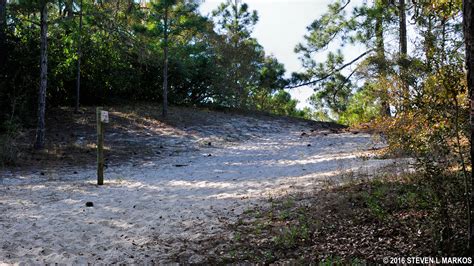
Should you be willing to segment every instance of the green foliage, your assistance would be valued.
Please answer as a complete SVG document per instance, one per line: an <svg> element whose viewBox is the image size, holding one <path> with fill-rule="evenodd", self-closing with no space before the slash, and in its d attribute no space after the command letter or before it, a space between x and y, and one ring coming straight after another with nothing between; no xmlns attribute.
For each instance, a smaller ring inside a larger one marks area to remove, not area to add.
<svg viewBox="0 0 474 266"><path fill-rule="evenodd" d="M248 4L244 3L240 4L239 1L226 0L213 12L213 16L217 19L217 23L223 33L227 35L233 42L239 42L246 39L250 38L253 28L258 21L258 15L256 11L250 11Z"/></svg>
<svg viewBox="0 0 474 266"><path fill-rule="evenodd" d="M379 0L371 2L364 2L352 8L351 15L347 11L350 1L336 1L328 5L328 11L310 25L304 42L298 45L295 50L299 55L305 70L301 73L293 73L292 83L296 84L309 82L309 84L315 91L310 101L319 116L328 116L341 122L349 124L353 124L377 117L388 112L387 98L389 93L386 88L387 76L392 66L391 62L386 57L387 50L384 45L384 30L395 22L396 8L395 4ZM343 47L348 44L367 47L365 51L347 63L339 49L335 52L329 51L325 54L326 58L325 62L317 63L318 53L323 52L335 44ZM364 96L357 92L365 89L360 84L379 84L371 88L371 97L366 92ZM379 114L374 117L372 108L378 104ZM363 98L371 98L372 102L364 104L360 102Z"/></svg>
<svg viewBox="0 0 474 266"><path fill-rule="evenodd" d="M367 206L372 215L373 215L378 219L382 221L387 217L387 213L384 207L381 203L382 199L380 193L381 189L377 189L373 194L366 193L362 194L364 195L364 199Z"/></svg>
<svg viewBox="0 0 474 266"><path fill-rule="evenodd" d="M340 68L344 61L343 55L339 49L337 53L328 53L326 62L318 64L305 74L319 79L323 79L321 82L314 85L316 93L311 96L310 103L318 110L327 109L337 116L346 110L348 101L351 94L351 90L352 86L350 80L339 71L337 71L330 76L324 79L331 70Z"/></svg>
<svg viewBox="0 0 474 266"><path fill-rule="evenodd" d="M18 137L19 137L21 132L21 128L18 122L14 119L10 119L5 122L0 128L0 166L14 165L17 160L19 154L19 150L17 142Z"/></svg>
<svg viewBox="0 0 474 266"><path fill-rule="evenodd" d="M266 56L259 70L259 78L257 86L251 89L251 99L254 104L258 109L265 110L271 107L271 97L275 92L280 90L286 86L289 82L284 78L285 70L283 64L279 63L275 57L271 56Z"/></svg>
<svg viewBox="0 0 474 266"><path fill-rule="evenodd" d="M338 122L343 124L352 125L356 125L358 124L372 121L378 117L380 113L380 104L374 95L372 87L370 84L368 84L350 97L348 101L347 108L344 112L340 113L339 116Z"/></svg>
<svg viewBox="0 0 474 266"><path fill-rule="evenodd" d="M305 40L305 44L300 44L296 47L295 52L303 54L303 61L306 66L311 66L315 64L315 62L312 58L312 54L317 51L326 49L332 41L338 40L343 42L349 39L351 31L357 29L357 24L355 18L348 18L346 11L344 8L350 1L344 0L338 0L328 5L328 11L319 18L313 21L307 28L309 32L308 34L304 36Z"/></svg>
<svg viewBox="0 0 474 266"><path fill-rule="evenodd" d="M79 33L79 0L70 2L52 2L48 4L49 21L48 44L48 77L47 106L74 105L75 97L79 36L81 34L81 105L106 104L116 100L139 101L143 100L160 102L162 97L164 9L168 7L169 21L167 32L169 36L169 102L176 104L209 105L263 110L286 115L297 115L296 102L280 91L287 83L284 66L271 56L266 56L261 45L250 36L259 16L248 5L226 1L214 13L213 17L203 17L198 10L200 1L188 0L163 0L146 3L105 1L83 0L83 27ZM30 116L36 113L37 93L39 78L39 15L37 3L29 1L14 1L8 3L6 32L7 68L1 70L5 75L0 76L0 109L2 118L20 115L23 121L29 123ZM267 108L275 103L276 108Z"/></svg>
<svg viewBox="0 0 474 266"><path fill-rule="evenodd" d="M297 101L292 99L291 98L290 94L284 90L280 90L275 93L276 94L270 95L267 108L262 108L262 110L266 110L276 114L290 116L296 116L297 111L296 109Z"/></svg>
<svg viewBox="0 0 474 266"><path fill-rule="evenodd" d="M248 5L244 3L242 4L238 1L233 1L227 0L213 12L213 17L219 26L219 32L221 35L215 47L219 55L216 62L218 68L225 70L219 83L223 97L215 98L218 103L225 106L245 108L250 107L250 101L249 97L252 89L254 90L259 86L260 76L255 74L261 72L260 70L265 63L272 64L272 62L265 62L265 56L263 48L256 40L250 36L254 26L258 20L258 16L256 11L250 11ZM269 59L274 61L278 65L277 59Z"/></svg>
<svg viewBox="0 0 474 266"><path fill-rule="evenodd" d="M283 228L280 233L272 239L272 240L277 247L284 249L290 249L295 247L299 242L300 241L304 241L308 239L310 235L310 234L309 230L307 226L303 224L304 225L291 225L286 228Z"/></svg>

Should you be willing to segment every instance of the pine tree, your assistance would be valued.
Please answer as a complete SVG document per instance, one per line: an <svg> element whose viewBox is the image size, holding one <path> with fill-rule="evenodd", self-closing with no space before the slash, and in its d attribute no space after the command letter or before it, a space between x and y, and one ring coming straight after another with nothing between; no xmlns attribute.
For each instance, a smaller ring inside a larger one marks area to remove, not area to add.
<svg viewBox="0 0 474 266"><path fill-rule="evenodd" d="M45 127L46 95L47 86L48 70L48 56L47 52L48 48L48 40L47 36L48 32L48 9L46 0L41 0L39 4L40 4L40 26L41 30L40 43L40 82L38 100L38 120L36 133L35 148L40 149L44 148L45 142Z"/></svg>
<svg viewBox="0 0 474 266"><path fill-rule="evenodd" d="M474 134L474 38L473 34L474 26L474 3L470 0L463 0L463 16L464 34L466 49L466 65L467 69L468 91L470 102L470 138L471 136L470 148L471 164L474 157L474 144L473 140ZM474 203L474 171L471 171L471 185L469 225L469 248L470 256L474 256L474 223L472 219L474 216L474 211L472 207Z"/></svg>
<svg viewBox="0 0 474 266"><path fill-rule="evenodd" d="M231 88L227 95L235 95L235 99L229 105L243 108L247 107L249 90L253 86L258 82L258 76L254 74L258 72L259 62L262 62L264 57L263 47L258 44L257 40L251 37L252 30L258 20L258 15L256 11L250 11L248 5L238 0L227 0L219 6L219 8L213 12L214 19L216 20L219 27L219 33L223 34L223 39L217 44L220 54L225 55L219 59L220 66L227 69L228 74L224 83Z"/></svg>
<svg viewBox="0 0 474 266"><path fill-rule="evenodd" d="M6 44L6 21L7 23L6 14L7 0L0 0L0 72L3 72L2 69L4 67L6 60L7 55Z"/></svg>

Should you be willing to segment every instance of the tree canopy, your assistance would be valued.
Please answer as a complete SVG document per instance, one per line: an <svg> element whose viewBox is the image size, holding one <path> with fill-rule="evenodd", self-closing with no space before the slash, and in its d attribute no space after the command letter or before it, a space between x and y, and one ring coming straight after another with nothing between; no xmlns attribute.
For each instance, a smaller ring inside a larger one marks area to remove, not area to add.
<svg viewBox="0 0 474 266"><path fill-rule="evenodd" d="M33 123L37 113L38 89L40 78L40 45L48 43L43 58L47 59L44 80L44 99L46 114L49 106L66 106L83 105L104 104L125 100L158 102L176 104L207 105L267 110L277 91L286 85L284 66L274 57L265 54L262 46L251 36L252 30L258 20L258 14L246 4L239 1L226 1L214 11L211 17L204 16L198 12L200 1L185 0L141 1L110 1L67 0L54 2L14 1L0 4L1 26L0 44L2 48L2 75L0 81L0 103L3 121L17 120L27 124ZM40 13L42 5L47 16L44 38L40 38L42 19ZM290 109L289 114L297 114L294 100L288 99L287 103ZM1 129L7 129L4 122Z"/></svg>

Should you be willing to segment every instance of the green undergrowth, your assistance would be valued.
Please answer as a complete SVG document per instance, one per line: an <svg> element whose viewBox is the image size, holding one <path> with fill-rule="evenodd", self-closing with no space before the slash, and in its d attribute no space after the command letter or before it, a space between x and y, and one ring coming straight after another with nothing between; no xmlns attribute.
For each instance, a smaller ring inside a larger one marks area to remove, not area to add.
<svg viewBox="0 0 474 266"><path fill-rule="evenodd" d="M7 121L0 125L0 167L3 167L15 164L20 151L19 150L17 140L21 132L20 124L13 121Z"/></svg>
<svg viewBox="0 0 474 266"><path fill-rule="evenodd" d="M266 263L318 263L323 265L336 263L382 263L383 257L430 256L462 256L465 251L465 208L459 190L462 185L457 175L446 177L452 179L452 186L447 186L443 193L447 197L449 220L440 218L440 203L428 179L416 174L406 174L402 177L392 178L384 177L358 183L352 182L347 185L306 194L289 195L277 198L269 198L267 204L245 211L236 223L230 226L233 236L231 242L216 252L220 256L210 257L210 262L231 263L239 262ZM446 223L450 233L449 237L443 239L441 232L446 230Z"/></svg>

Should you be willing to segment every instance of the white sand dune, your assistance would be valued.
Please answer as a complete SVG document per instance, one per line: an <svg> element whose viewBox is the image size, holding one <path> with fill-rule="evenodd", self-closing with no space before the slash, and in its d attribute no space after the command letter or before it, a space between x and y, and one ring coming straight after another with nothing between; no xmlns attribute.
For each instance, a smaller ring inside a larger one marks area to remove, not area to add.
<svg viewBox="0 0 474 266"><path fill-rule="evenodd" d="M72 175L71 169L52 169L42 176L33 173L4 175L0 189L0 262L4 264L31 263L59 263L74 264L97 263L137 263L170 262L182 257L189 262L200 262L205 254L200 254L198 247L204 240L215 237L228 237L225 227L226 223L234 221L237 214L271 196L275 197L296 191L306 191L321 188L330 180L338 181L342 176L354 173L372 174L382 166L394 163L389 160L378 160L359 156L378 146L369 135L346 133L300 137L302 127L296 126L274 133L268 133L259 138L231 145L212 146L165 159L144 161L139 165L125 164L107 169L105 186L95 186L95 172L93 168ZM93 202L94 207L86 207L85 202Z"/></svg>

